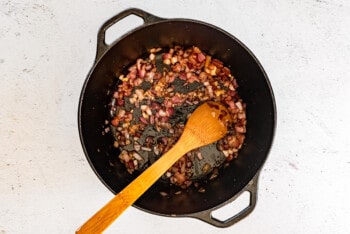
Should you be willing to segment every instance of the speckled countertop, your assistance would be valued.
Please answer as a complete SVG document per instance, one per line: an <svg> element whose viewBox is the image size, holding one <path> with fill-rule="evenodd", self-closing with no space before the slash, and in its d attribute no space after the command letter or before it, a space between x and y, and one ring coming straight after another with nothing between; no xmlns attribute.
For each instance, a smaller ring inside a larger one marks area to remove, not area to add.
<svg viewBox="0 0 350 234"><path fill-rule="evenodd" d="M97 31L104 21L126 8L137 7L162 17L193 18L211 23L233 34L247 45L259 59L268 74L276 96L278 116L278 122L274 144L260 177L258 203L253 213L237 224L227 229L219 229L191 218L169 218L152 215L133 208L128 209L105 233L286 233L350 233L350 188L349 184L350 172L350 104L350 2L345 0L340 1L320 0L256 1L154 1L134 1L98 0L86 1L0 0L0 220L0 233L71 233L113 196L104 186L89 167L80 144L77 125L77 110L80 91L86 76L93 63L95 52ZM124 31L132 27L128 22L120 26Z"/></svg>

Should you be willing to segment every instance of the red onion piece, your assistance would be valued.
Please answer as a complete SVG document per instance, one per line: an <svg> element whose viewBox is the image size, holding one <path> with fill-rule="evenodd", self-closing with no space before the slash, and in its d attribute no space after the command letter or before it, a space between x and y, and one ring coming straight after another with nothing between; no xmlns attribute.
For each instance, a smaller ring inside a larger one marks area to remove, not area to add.
<svg viewBox="0 0 350 234"><path fill-rule="evenodd" d="M205 60L206 58L204 54L203 53L199 53L197 56L197 60L200 62L206 61Z"/></svg>

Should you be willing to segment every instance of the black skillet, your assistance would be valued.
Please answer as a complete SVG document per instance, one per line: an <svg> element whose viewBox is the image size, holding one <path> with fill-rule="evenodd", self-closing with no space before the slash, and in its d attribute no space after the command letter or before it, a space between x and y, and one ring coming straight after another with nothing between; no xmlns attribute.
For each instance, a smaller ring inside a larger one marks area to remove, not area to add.
<svg viewBox="0 0 350 234"><path fill-rule="evenodd" d="M219 227L228 227L245 217L254 209L257 199L257 191L258 177L272 144L276 122L276 108L272 89L265 71L250 50L241 42L233 36L219 28L206 23L189 19L165 19L157 17L142 10L133 8L123 11L103 24L98 33L97 44L97 52L95 62L85 81L80 98L78 114L79 128L81 142L88 161L98 177L114 193L119 193L136 175L130 175L119 162L118 157L120 151L113 147L113 138L111 134L104 134L105 121L109 116L109 105L111 98L111 91L115 86L116 77L139 57L143 56L149 49L156 47L170 47L174 45L191 46L197 46L207 53L221 60L230 68L238 83L240 95L247 105L247 130L245 142L237 158L228 167L221 170L218 177L214 180L203 183L205 193L200 193L197 189L191 188L177 195L173 194L180 189L160 181L153 185L133 206L147 212L163 216L194 217ZM129 15L135 15L143 19L144 24L130 31L110 45L105 44L105 33L108 28ZM235 200L246 190L250 195L250 202L247 207L227 220L220 220L212 216L213 211ZM162 197L159 192L166 192L170 196Z"/></svg>

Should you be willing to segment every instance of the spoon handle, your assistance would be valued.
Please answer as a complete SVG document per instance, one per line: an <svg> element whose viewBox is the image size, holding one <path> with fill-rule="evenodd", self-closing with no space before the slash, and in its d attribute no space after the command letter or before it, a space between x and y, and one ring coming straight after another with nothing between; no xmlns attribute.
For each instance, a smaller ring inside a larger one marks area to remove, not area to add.
<svg viewBox="0 0 350 234"><path fill-rule="evenodd" d="M150 187L165 173L167 169L171 167L180 157L190 150L192 150L185 146L189 145L184 142L185 139L181 138L172 148L142 173L134 180L103 207L81 226L76 232L77 234L84 233L100 233L103 231L118 217L141 196Z"/></svg>

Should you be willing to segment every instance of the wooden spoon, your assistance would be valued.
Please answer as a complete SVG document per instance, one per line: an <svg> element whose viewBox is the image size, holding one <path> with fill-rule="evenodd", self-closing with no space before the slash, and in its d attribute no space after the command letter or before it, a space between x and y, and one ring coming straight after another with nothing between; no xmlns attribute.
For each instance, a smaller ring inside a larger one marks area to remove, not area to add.
<svg viewBox="0 0 350 234"><path fill-rule="evenodd" d="M227 109L221 104L214 102L206 102L200 106L193 112L189 118L182 134L179 140L174 146L120 192L110 201L78 229L75 233L100 233L106 229L109 225L141 196L149 188L180 158L189 151L214 142L222 138L227 133L227 124L231 122L231 118Z"/></svg>

